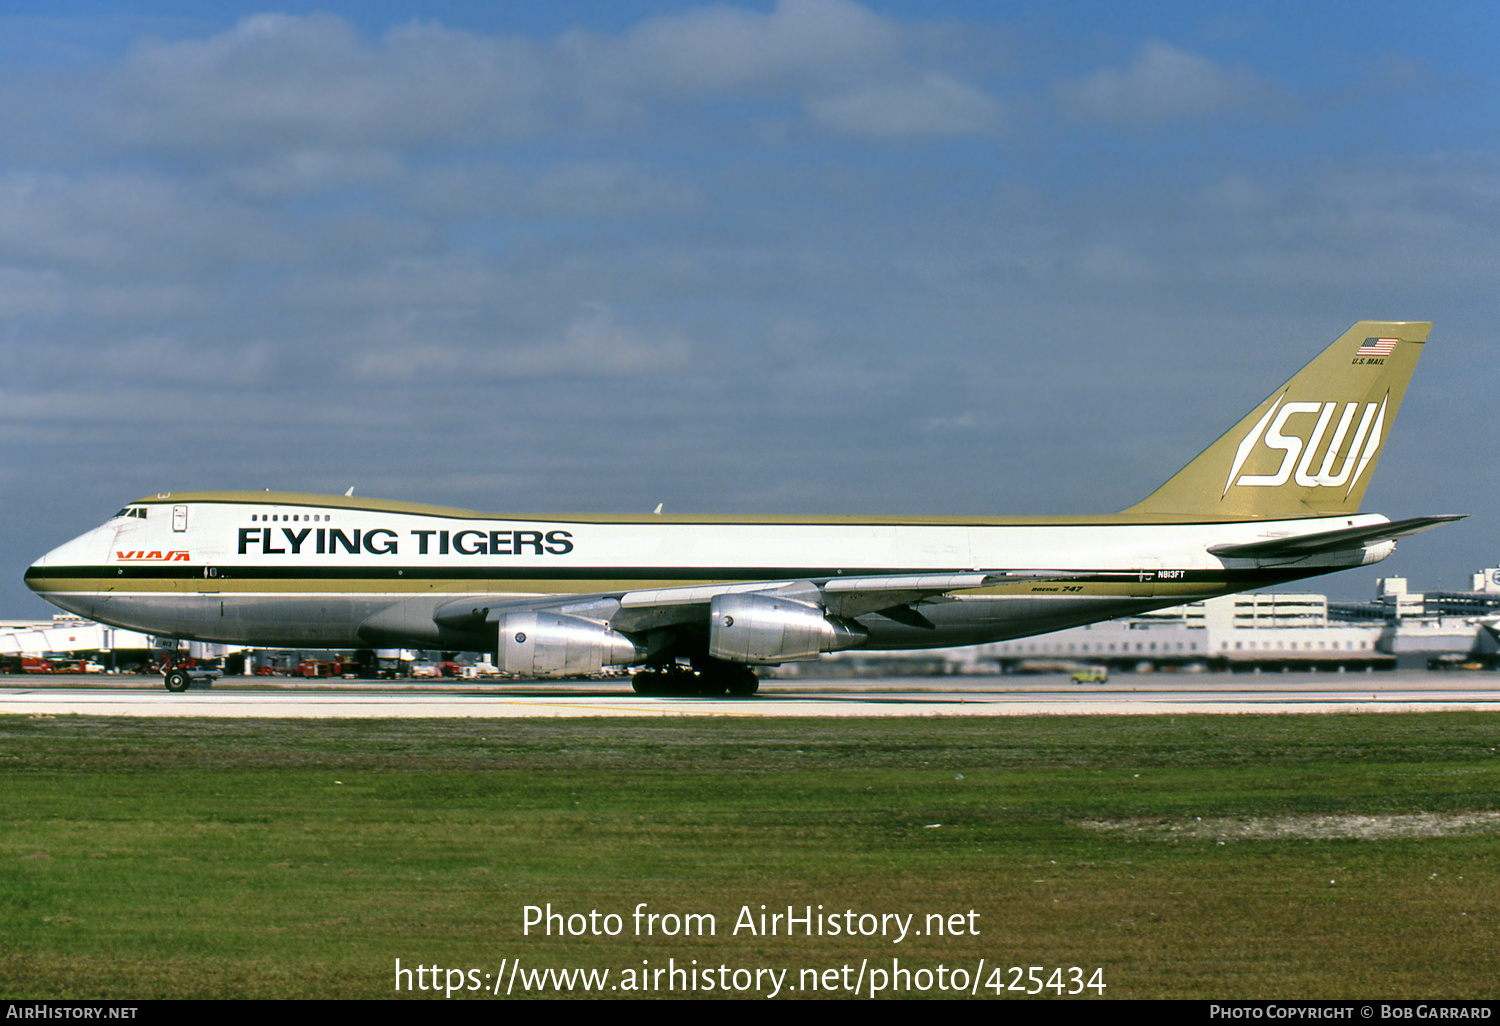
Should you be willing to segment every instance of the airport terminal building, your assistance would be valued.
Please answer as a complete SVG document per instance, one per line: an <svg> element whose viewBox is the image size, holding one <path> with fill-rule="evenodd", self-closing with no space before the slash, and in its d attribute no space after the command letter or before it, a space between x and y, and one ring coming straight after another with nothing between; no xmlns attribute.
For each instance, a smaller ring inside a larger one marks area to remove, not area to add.
<svg viewBox="0 0 1500 1026"><path fill-rule="evenodd" d="M1264 593L1221 597L1125 620L1094 624L1035 637L981 646L975 653L976 664L1011 672L1026 669L1028 663L1066 661L1126 668L1146 664L1153 667L1188 666L1197 669L1231 669L1273 665L1302 669L1343 666L1348 669L1393 668L1396 659L1380 645L1387 628L1384 624L1353 625L1329 620L1327 598L1321 595Z"/></svg>

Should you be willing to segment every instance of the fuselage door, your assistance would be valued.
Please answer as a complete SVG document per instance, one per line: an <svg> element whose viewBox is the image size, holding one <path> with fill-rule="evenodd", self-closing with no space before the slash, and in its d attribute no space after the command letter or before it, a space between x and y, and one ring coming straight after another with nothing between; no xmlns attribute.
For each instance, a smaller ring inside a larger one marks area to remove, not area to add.
<svg viewBox="0 0 1500 1026"><path fill-rule="evenodd" d="M1136 579L1130 590L1134 596L1153 596L1156 591L1156 583L1162 564L1160 556L1153 553L1140 553L1132 561Z"/></svg>
<svg viewBox="0 0 1500 1026"><path fill-rule="evenodd" d="M173 532L185 532L187 528L187 521L188 507L185 505L174 505L172 512Z"/></svg>

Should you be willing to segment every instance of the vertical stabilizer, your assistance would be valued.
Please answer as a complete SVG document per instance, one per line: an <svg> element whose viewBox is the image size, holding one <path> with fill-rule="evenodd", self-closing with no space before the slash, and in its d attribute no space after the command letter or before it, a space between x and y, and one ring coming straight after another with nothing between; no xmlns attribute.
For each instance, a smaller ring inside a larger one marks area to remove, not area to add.
<svg viewBox="0 0 1500 1026"><path fill-rule="evenodd" d="M1360 321L1229 431L1150 496L1123 513L1153 518L1238 520L1333 515L1357 511L1430 329L1430 322Z"/></svg>

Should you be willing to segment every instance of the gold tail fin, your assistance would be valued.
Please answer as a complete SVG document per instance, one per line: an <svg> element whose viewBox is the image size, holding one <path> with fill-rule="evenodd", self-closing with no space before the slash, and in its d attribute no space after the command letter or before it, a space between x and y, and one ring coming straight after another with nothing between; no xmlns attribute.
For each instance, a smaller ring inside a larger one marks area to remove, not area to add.
<svg viewBox="0 0 1500 1026"><path fill-rule="evenodd" d="M1151 495L1122 513L1151 518L1237 520L1322 516L1356 512L1430 330L1430 322L1360 321L1230 430Z"/></svg>

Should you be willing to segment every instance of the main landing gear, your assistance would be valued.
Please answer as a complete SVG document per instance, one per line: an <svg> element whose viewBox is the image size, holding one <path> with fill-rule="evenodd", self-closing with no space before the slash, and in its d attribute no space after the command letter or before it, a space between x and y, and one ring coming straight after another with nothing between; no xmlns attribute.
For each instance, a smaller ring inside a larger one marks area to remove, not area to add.
<svg viewBox="0 0 1500 1026"><path fill-rule="evenodd" d="M757 693L759 681L753 669L748 666L710 658L694 659L692 669L674 663L663 666L649 666L635 673L632 683L636 694L652 696L694 696L717 697L727 695L734 697L749 697Z"/></svg>

